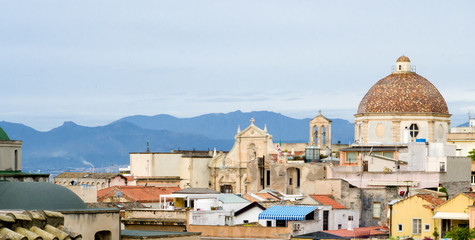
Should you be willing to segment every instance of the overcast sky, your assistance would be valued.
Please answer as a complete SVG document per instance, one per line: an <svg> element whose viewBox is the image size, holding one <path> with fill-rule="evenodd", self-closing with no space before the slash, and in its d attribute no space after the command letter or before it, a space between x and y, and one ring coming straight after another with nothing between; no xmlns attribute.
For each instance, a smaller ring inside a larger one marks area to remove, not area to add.
<svg viewBox="0 0 475 240"><path fill-rule="evenodd" d="M92 126L104 125L122 117L139 114L144 115L169 114L179 117L190 117L208 113L262 110L275 111L294 118L305 118L317 115L319 108L328 118L343 118L353 122L359 102L372 85L390 73L396 59L403 54L410 58L418 73L433 83L447 100L453 124L465 123L468 109L475 115L475 79L471 73L475 68L475 1L390 1L242 1L175 1L96 1L39 1L14 1L0 0L0 74L2 102L0 109L0 120L21 123L43 131L59 126L65 121L73 121L81 125Z"/></svg>

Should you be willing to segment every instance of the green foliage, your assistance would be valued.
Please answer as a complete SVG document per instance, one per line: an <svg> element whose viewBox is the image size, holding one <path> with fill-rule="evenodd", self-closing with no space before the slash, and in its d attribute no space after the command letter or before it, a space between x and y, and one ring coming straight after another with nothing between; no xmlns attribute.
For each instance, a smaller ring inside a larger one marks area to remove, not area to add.
<svg viewBox="0 0 475 240"><path fill-rule="evenodd" d="M471 149L473 150L468 152L469 153L468 157L472 159L472 161L475 161L475 149Z"/></svg>
<svg viewBox="0 0 475 240"><path fill-rule="evenodd" d="M475 229L470 229L467 227L462 227L454 226L450 231L446 232L445 238L451 238L454 240L469 240L475 238Z"/></svg>
<svg viewBox="0 0 475 240"><path fill-rule="evenodd" d="M439 238L438 228L436 227L435 226L434 231L432 235L434 236L434 240L438 240Z"/></svg>

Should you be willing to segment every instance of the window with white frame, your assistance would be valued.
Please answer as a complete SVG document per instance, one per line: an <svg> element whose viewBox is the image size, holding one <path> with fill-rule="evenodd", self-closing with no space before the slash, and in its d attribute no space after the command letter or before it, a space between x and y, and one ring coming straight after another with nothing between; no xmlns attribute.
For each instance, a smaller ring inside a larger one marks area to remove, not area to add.
<svg viewBox="0 0 475 240"><path fill-rule="evenodd" d="M403 224L398 224L397 226L397 230L398 232L402 232L403 230Z"/></svg>
<svg viewBox="0 0 475 240"><path fill-rule="evenodd" d="M419 218L413 218L412 221L412 234L415 235L421 235L421 219Z"/></svg>
<svg viewBox="0 0 475 240"><path fill-rule="evenodd" d="M471 184L475 184L475 175L472 175L471 178Z"/></svg>
<svg viewBox="0 0 475 240"><path fill-rule="evenodd" d="M381 202L373 202L373 218L375 219L379 219L381 214Z"/></svg>
<svg viewBox="0 0 475 240"><path fill-rule="evenodd" d="M424 231L430 231L430 224L424 224Z"/></svg>

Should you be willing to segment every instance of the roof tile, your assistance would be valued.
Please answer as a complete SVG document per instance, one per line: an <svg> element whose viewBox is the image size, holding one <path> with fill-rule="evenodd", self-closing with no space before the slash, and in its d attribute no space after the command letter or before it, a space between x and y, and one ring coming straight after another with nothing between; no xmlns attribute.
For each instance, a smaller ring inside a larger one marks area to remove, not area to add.
<svg viewBox="0 0 475 240"><path fill-rule="evenodd" d="M346 209L346 207L342 205L335 200L333 198L331 195L310 195L313 199L317 201L323 205L331 205L333 209Z"/></svg>

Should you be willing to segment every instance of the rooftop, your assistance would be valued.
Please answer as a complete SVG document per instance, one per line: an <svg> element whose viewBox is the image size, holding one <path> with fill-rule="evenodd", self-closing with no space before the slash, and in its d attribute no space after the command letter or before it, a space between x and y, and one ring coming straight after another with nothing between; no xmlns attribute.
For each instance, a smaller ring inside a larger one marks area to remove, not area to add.
<svg viewBox="0 0 475 240"><path fill-rule="evenodd" d="M178 190L180 191L173 192L173 194L219 194L221 193L214 190L206 188L185 188L187 189Z"/></svg>
<svg viewBox="0 0 475 240"><path fill-rule="evenodd" d="M118 173L101 173L83 172L64 172L53 178L83 178L102 179L111 179L118 176L125 178L122 174Z"/></svg>
<svg viewBox="0 0 475 240"><path fill-rule="evenodd" d="M181 190L179 187L167 187L145 186L115 186L111 187L102 189L97 192L97 199L99 202L112 197L116 197L117 192L121 191L122 198L124 198L131 202L135 202L137 201L141 203L158 202L161 195L166 195Z"/></svg>
<svg viewBox="0 0 475 240"><path fill-rule="evenodd" d="M331 205L332 207L332 209L346 209L346 207L342 205L335 200L333 198L331 195L310 195L313 199L317 201L323 205Z"/></svg>

